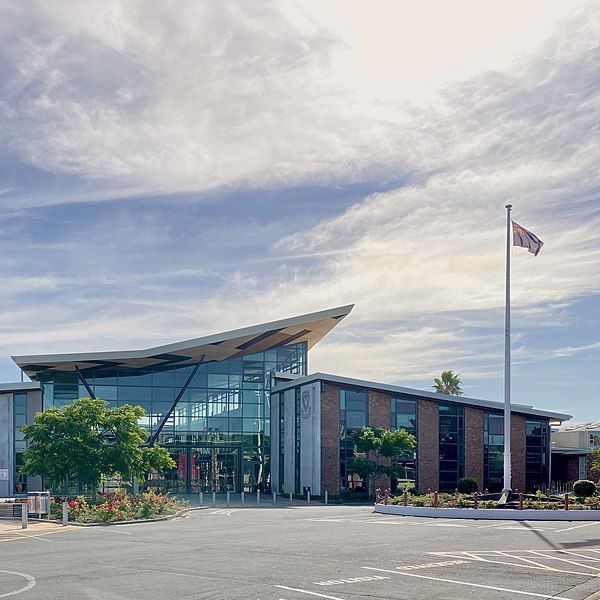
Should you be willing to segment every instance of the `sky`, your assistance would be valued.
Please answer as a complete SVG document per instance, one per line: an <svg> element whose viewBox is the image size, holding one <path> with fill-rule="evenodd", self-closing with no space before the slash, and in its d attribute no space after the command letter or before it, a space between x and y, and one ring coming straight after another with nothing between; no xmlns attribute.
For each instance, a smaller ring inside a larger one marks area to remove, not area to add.
<svg viewBox="0 0 600 600"><path fill-rule="evenodd" d="M575 423L599 419L600 359L600 10L596 2L527 0L487 3L478 1L322 0L251 2L93 0L44 2L0 0L0 381L18 381L21 375L10 355L142 348L352 303L354 311L310 352L309 369L431 390L432 378L448 368L460 373L466 395L501 400L503 375L505 203L513 203L513 218L545 241L537 258L522 248L512 249L513 401L573 414Z"/></svg>

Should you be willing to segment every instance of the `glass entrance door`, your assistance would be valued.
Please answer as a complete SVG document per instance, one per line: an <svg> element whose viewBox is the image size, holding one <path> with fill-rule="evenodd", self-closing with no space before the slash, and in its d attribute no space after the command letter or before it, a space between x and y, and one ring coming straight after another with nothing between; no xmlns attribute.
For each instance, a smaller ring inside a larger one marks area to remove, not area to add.
<svg viewBox="0 0 600 600"><path fill-rule="evenodd" d="M239 491L240 467L240 448L209 447L211 448L190 448L190 493L196 493L200 491L222 493Z"/></svg>

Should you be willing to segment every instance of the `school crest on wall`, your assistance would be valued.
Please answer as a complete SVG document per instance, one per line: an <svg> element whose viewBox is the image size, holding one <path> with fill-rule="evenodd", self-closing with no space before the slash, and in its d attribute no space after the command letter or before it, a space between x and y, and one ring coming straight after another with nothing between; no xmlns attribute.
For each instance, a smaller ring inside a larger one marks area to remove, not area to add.
<svg viewBox="0 0 600 600"><path fill-rule="evenodd" d="M310 392L306 390L302 393L301 398L301 414L303 419L309 419L312 415L312 407L311 396Z"/></svg>

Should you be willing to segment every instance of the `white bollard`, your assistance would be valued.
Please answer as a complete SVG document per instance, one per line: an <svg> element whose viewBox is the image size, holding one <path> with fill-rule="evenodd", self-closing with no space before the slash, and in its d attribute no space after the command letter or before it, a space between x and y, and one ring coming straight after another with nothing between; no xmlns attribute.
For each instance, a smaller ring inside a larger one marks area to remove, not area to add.
<svg viewBox="0 0 600 600"><path fill-rule="evenodd" d="M216 508L216 492L213 491L212 494L212 508Z"/></svg>
<svg viewBox="0 0 600 600"><path fill-rule="evenodd" d="M260 490L257 490L256 495L256 502L257 506L260 506Z"/></svg>
<svg viewBox="0 0 600 600"><path fill-rule="evenodd" d="M21 525L22 529L26 529L28 526L28 504L22 502L21 507Z"/></svg>
<svg viewBox="0 0 600 600"><path fill-rule="evenodd" d="M65 501L63 501L62 506L62 525L67 527L68 523L68 503Z"/></svg>
<svg viewBox="0 0 600 600"><path fill-rule="evenodd" d="M201 491L199 491L199 503L200 507L203 507L203 492Z"/></svg>
<svg viewBox="0 0 600 600"><path fill-rule="evenodd" d="M327 506L328 502L328 491L325 491L324 502Z"/></svg>
<svg viewBox="0 0 600 600"><path fill-rule="evenodd" d="M227 491L226 496L226 505L229 509L230 505L230 491Z"/></svg>
<svg viewBox="0 0 600 600"><path fill-rule="evenodd" d="M272 493L273 501L273 506L276 506L276 497L277 495L275 491Z"/></svg>
<svg viewBox="0 0 600 600"><path fill-rule="evenodd" d="M245 505L245 493L243 490L241 493L241 506L244 507Z"/></svg>
<svg viewBox="0 0 600 600"><path fill-rule="evenodd" d="M306 495L307 500L307 504L310 504L310 491L307 491L307 497Z"/></svg>
<svg viewBox="0 0 600 600"><path fill-rule="evenodd" d="M289 505L291 506L293 503L293 497L291 491L289 494Z"/></svg>

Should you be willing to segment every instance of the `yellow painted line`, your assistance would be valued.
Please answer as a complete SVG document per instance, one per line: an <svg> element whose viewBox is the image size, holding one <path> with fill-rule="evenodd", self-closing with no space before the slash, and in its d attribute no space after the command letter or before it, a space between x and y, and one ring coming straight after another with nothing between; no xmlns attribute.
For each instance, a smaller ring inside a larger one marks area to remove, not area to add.
<svg viewBox="0 0 600 600"><path fill-rule="evenodd" d="M564 562L580 567L588 569L592 569L596 571L600 571L600 569L596 567L590 565L582 564L578 562L557 557L547 553L543 554L536 551L530 550L529 553L539 555L537 556L542 556L547 559L560 561ZM600 576L600 572L598 575ZM595 574L591 574L592 576Z"/></svg>
<svg viewBox="0 0 600 600"><path fill-rule="evenodd" d="M79 529L75 527L67 526L58 530L45 530L37 533L31 534L32 535L19 532L15 532L12 534L14 537L4 539L0 539L0 543L13 541L24 540L31 538L46 536L64 532L68 530Z"/></svg>
<svg viewBox="0 0 600 600"><path fill-rule="evenodd" d="M428 563L416 565L409 565L397 567L395 568L398 570L406 571L411 570L416 570L430 568L435 568L451 566L461 564L468 564L472 561L466 560L452 560L448 561L433 563Z"/></svg>

